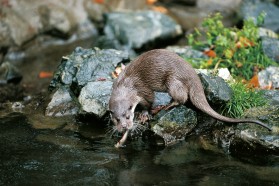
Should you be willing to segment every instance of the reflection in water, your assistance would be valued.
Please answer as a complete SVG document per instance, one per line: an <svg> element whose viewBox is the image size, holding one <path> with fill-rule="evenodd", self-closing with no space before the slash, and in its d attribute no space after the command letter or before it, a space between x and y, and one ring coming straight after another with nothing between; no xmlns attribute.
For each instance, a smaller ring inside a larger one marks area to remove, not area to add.
<svg viewBox="0 0 279 186"><path fill-rule="evenodd" d="M51 119L51 123L57 128L38 127L37 119L27 117L19 113L12 113L0 118L0 128L1 132L0 139L1 160L0 165L0 185L116 185L245 185L279 185L279 157L261 157L266 161L261 161L260 157L250 158L246 157L240 160L223 153L221 149L216 148L216 146L208 144L205 146L200 137L194 138L167 148L153 146L146 141L136 140L129 143L125 149L115 149L114 146L115 141L106 136L105 129L96 127L96 123L86 124L79 124L74 122L74 120L64 121ZM40 121L47 124L49 118L42 117ZM261 162L261 165L255 162Z"/></svg>

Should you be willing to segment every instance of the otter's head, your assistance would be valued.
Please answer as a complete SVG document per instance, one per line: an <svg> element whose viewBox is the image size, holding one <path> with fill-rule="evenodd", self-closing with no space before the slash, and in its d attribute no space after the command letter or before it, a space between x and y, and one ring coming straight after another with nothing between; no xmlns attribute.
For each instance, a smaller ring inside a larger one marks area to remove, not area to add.
<svg viewBox="0 0 279 186"><path fill-rule="evenodd" d="M111 116L111 118L116 127L119 132L123 132L124 130L128 130L132 129L133 125L134 114L134 110L136 105L132 104L132 103L129 99L117 100L113 100L111 99L109 103L109 108Z"/></svg>

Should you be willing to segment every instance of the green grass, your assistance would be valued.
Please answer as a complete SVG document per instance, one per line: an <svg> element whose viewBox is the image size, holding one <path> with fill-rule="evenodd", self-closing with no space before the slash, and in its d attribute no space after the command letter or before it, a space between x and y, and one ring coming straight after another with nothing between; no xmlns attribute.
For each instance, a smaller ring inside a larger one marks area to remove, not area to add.
<svg viewBox="0 0 279 186"><path fill-rule="evenodd" d="M256 91L253 89L247 88L247 86L239 82L235 83L231 83L230 85L233 90L233 96L229 102L221 108L222 110L222 114L226 115L227 116L237 118L243 116L245 110L249 109L253 107L263 106L267 104L267 100L263 97L263 92L261 91Z"/></svg>

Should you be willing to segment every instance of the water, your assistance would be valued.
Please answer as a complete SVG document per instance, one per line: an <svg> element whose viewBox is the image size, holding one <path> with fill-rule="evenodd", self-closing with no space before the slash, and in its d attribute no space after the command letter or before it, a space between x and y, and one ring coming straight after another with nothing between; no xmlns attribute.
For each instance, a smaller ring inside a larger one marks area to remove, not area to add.
<svg viewBox="0 0 279 186"><path fill-rule="evenodd" d="M81 123L73 118L49 118L39 114L25 114L13 112L7 114L0 114L0 148L1 152L0 165L0 185L214 185L266 185L279 185L279 156L250 156L233 157L223 152L223 150L210 143L205 143L202 136L192 138L173 146L165 148L153 145L147 141L139 139L129 142L126 148L120 149L114 148L115 140L106 135L106 129L102 127L95 121L87 123Z"/></svg>

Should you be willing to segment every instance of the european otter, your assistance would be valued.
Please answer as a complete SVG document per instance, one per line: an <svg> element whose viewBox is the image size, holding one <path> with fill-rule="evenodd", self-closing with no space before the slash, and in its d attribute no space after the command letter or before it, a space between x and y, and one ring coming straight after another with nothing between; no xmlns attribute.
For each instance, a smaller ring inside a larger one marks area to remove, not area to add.
<svg viewBox="0 0 279 186"><path fill-rule="evenodd" d="M189 98L194 106L216 119L221 121L233 123L255 123L264 127L271 131L269 127L260 121L251 119L235 119L223 116L214 111L207 102L200 79L191 65L183 59L173 52L163 49L155 49L147 52L141 55L128 65L120 74L117 80L114 82L111 97L109 101L109 109L111 113L112 120L116 126L118 131L129 130L133 128L134 110L138 104L143 105L146 109L150 109L154 100L154 91L163 92L168 92L173 99L172 105L184 104Z"/></svg>

